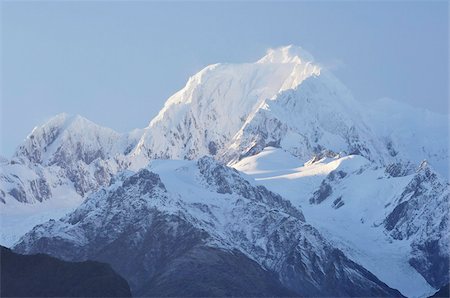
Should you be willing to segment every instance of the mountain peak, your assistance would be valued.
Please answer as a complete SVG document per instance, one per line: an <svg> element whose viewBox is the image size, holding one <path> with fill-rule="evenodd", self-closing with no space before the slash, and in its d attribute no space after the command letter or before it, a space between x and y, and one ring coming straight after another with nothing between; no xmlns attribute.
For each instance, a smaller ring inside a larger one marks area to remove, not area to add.
<svg viewBox="0 0 450 298"><path fill-rule="evenodd" d="M44 130L50 129L54 129L63 130L68 129L72 127L76 130L81 126L85 127L86 126L98 126L97 124L79 115L71 115L63 112L56 115L52 117L40 126L36 126L27 137L27 139L32 139L36 137Z"/></svg>
<svg viewBox="0 0 450 298"><path fill-rule="evenodd" d="M108 150L115 146L121 135L110 128L103 127L79 115L71 115L64 113L60 113L51 118L43 124L34 128L24 141L18 148L15 153L14 157L24 157L25 159L35 163L40 163L45 162L52 158L55 153L63 147L70 151L77 152L82 152L81 148L84 147L91 149L98 148L98 150Z"/></svg>
<svg viewBox="0 0 450 298"><path fill-rule="evenodd" d="M289 46L284 46L276 48L272 48L268 49L266 55L256 63L275 63L288 64L286 63L298 64L310 62L315 61L312 55L301 47L292 45L287 45Z"/></svg>

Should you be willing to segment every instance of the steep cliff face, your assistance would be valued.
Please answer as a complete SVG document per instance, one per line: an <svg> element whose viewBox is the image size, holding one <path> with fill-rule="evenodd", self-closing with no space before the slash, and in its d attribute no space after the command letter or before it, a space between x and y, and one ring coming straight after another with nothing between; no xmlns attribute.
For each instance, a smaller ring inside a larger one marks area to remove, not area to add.
<svg viewBox="0 0 450 298"><path fill-rule="evenodd" d="M405 188L399 197L396 206L390 214L385 219L385 226L394 239L407 239L411 240L412 253L409 262L416 270L422 274L429 284L436 288L441 288L448 282L449 278L449 210L450 192L449 185L443 180L424 162Z"/></svg>

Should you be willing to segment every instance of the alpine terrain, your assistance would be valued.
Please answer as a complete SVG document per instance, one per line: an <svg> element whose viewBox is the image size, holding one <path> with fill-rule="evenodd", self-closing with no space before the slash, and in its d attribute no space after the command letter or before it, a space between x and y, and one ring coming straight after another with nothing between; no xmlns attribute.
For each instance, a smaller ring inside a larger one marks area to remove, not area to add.
<svg viewBox="0 0 450 298"><path fill-rule="evenodd" d="M96 124L80 116L58 115L32 130L10 159L1 158L0 187L1 243L22 254L44 253L68 261L92 260L107 263L128 282L133 296L396 296L419 297L431 296L449 283L449 157L448 142L449 116L414 108L390 99L367 103L354 99L349 90L331 73L315 62L312 56L300 47L287 46L268 50L266 55L254 63L210 65L190 78L185 87L169 98L160 112L145 128L122 134Z"/></svg>

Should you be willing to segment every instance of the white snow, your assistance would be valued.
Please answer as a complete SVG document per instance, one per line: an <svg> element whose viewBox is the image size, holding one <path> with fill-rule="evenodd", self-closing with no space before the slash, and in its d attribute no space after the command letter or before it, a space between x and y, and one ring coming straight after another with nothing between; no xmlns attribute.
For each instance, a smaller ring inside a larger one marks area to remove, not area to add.
<svg viewBox="0 0 450 298"><path fill-rule="evenodd" d="M319 67L311 62L306 62L296 54L303 51L290 46L273 50L258 63L232 64L216 64L207 67L189 79L185 87L168 99L164 107L160 112L150 123L141 141L135 150L135 154L146 154L147 150L151 151L150 156L176 159L189 158L198 158L209 153L208 148L210 142L215 142L220 150L238 131L250 114L257 110L266 99L272 99L280 92L294 88L307 78L319 75L320 71ZM272 57L282 55L282 62Z"/></svg>
<svg viewBox="0 0 450 298"><path fill-rule="evenodd" d="M56 189L58 190L54 193L55 199L50 200L46 200L42 202L29 203L25 204L11 199L7 204L0 204L0 244L7 247L11 247L27 232L37 225L46 222L51 219L57 220L73 210L83 202L83 198L73 190L73 187L66 186Z"/></svg>
<svg viewBox="0 0 450 298"><path fill-rule="evenodd" d="M450 119L448 114L439 114L423 109L416 108L400 102L387 98L382 98L376 101L368 103L365 108L368 125L375 131L378 136L386 141L390 141L395 147L397 155L396 158L400 160L410 161L418 165L421 161L426 160L432 165L435 170L448 179L450 177L449 170L450 159L449 142Z"/></svg>
<svg viewBox="0 0 450 298"><path fill-rule="evenodd" d="M403 294L409 297L416 297L425 296L435 291L418 272L408 264L410 249L410 241L406 240L402 241L394 240L384 233L384 228L380 224L390 210L387 206L401 192L410 180L411 176L395 178L387 178L383 169L374 168L369 161L360 156L349 156L331 159L324 159L311 164L301 165L298 159L281 149L273 148L267 148L258 155L244 158L233 167L255 178L256 182L279 194L288 199L296 206L300 207L304 214L307 222L318 228L324 236L342 250L352 259L363 266L392 288L398 289ZM350 175L333 185L333 194L320 204L311 204L309 200L320 186L324 178L333 170L340 170ZM345 204L337 209L332 208L333 201L341 196Z"/></svg>

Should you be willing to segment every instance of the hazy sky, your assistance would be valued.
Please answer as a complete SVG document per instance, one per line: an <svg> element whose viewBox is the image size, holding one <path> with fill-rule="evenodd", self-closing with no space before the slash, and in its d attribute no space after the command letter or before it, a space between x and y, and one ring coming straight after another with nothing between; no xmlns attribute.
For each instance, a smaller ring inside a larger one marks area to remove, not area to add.
<svg viewBox="0 0 450 298"><path fill-rule="evenodd" d="M335 74L350 88L357 99L365 101L385 96L443 113L448 111L448 42L449 9L447 2L423 2L387 1L365 2L169 2L114 2L110 1L36 2L1 1L1 155L9 157L15 148L33 128L57 113L79 114L102 125L124 132L139 127L145 127L156 114L168 97L182 87L190 76L208 64L220 62L248 62L258 60L269 47L291 44L299 45L311 52L318 62L333 69Z"/></svg>

